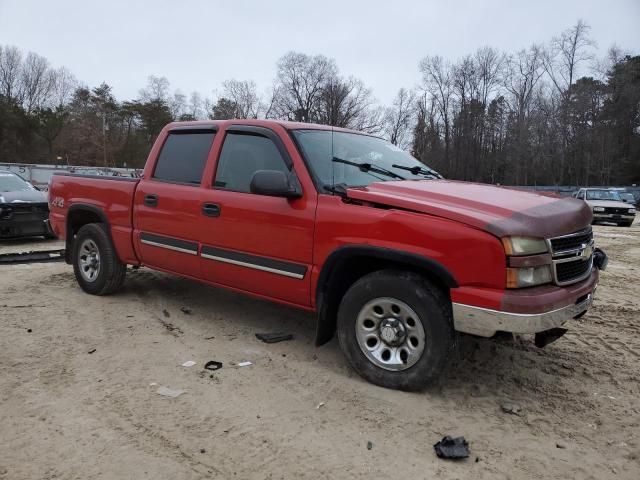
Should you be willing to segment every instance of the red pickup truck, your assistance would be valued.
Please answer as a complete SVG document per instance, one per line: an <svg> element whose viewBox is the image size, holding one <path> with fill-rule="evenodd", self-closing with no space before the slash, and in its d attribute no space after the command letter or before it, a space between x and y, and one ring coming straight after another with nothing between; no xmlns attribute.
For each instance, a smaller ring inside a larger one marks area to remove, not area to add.
<svg viewBox="0 0 640 480"><path fill-rule="evenodd" d="M579 200L546 196L494 186L447 180L397 147L371 135L326 126L263 120L228 120L167 124L151 150L141 179L55 174L50 185L50 223L55 233L66 240L66 256L82 289L97 296L113 293L123 285L127 265L144 266L317 312L317 345L328 342L336 332L343 352L358 373L375 384L398 389L420 389L434 380L450 361L456 345L456 331L490 338L499 332L535 333L540 340L559 337L563 323L584 314L592 303L600 269L606 267L607 256L594 246L590 208Z"/></svg>

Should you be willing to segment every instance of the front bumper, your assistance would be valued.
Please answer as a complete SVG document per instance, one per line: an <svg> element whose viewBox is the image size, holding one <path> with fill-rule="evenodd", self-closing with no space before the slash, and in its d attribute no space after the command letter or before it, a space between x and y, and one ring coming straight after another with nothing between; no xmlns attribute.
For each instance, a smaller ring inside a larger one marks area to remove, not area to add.
<svg viewBox="0 0 640 480"><path fill-rule="evenodd" d="M622 221L633 222L635 218L635 214L620 214L602 213L594 212L593 217L594 221Z"/></svg>
<svg viewBox="0 0 640 480"><path fill-rule="evenodd" d="M497 310L459 303L452 304L455 331L485 337L492 337L498 332L504 332L520 334L533 334L561 327L569 320L583 315L591 306L593 302L599 276L597 271L606 269L607 259L606 254L598 249L594 256L594 268L589 278L582 282L566 287L550 287L541 289L535 294L533 288L510 292L509 298L502 299L506 310Z"/></svg>
<svg viewBox="0 0 640 480"><path fill-rule="evenodd" d="M453 303L453 312L455 329L460 332L485 337L493 337L498 331L521 334L530 334L537 333L560 327L569 320L578 317L587 311L593 303L595 288L583 299L574 304L541 313L528 314L507 312L488 309L461 304Z"/></svg>
<svg viewBox="0 0 640 480"><path fill-rule="evenodd" d="M49 226L48 215L49 217L48 207L46 203L13 203L11 204L0 204L0 238L9 238L50 235L52 232Z"/></svg>

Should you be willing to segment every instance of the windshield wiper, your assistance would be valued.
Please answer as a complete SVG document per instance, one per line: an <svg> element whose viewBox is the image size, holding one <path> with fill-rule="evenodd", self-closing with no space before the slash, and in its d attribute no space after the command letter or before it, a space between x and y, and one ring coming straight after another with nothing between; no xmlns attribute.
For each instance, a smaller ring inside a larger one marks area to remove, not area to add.
<svg viewBox="0 0 640 480"><path fill-rule="evenodd" d="M347 185L343 183L338 183L340 184L332 185L324 185L323 188L330 192L338 195L344 198L347 197L347 190L348 186Z"/></svg>
<svg viewBox="0 0 640 480"><path fill-rule="evenodd" d="M444 177L437 172L427 167L416 166L412 167L405 166L396 164L393 164L392 167L401 169L406 170L410 172L414 175L426 175L430 176L434 178L442 179Z"/></svg>
<svg viewBox="0 0 640 480"><path fill-rule="evenodd" d="M373 164L364 162L363 163L353 162L339 158L333 156L332 162L345 164L359 168L362 172L372 172L384 175L401 180L405 180L404 177L382 167L377 166Z"/></svg>

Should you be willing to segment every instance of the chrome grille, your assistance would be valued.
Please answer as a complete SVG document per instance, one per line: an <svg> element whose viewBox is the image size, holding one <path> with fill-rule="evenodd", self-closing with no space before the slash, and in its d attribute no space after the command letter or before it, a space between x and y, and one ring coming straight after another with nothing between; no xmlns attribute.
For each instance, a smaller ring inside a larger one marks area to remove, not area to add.
<svg viewBox="0 0 640 480"><path fill-rule="evenodd" d="M594 245L592 228L566 235L547 240L552 254L552 269L554 280L557 285L569 285L583 280L589 276L593 267L593 255Z"/></svg>
<svg viewBox="0 0 640 480"><path fill-rule="evenodd" d="M553 255L559 252L578 249L581 248L583 244L587 245L591 243L593 239L593 233L590 227L589 228L572 234L554 238L550 240Z"/></svg>

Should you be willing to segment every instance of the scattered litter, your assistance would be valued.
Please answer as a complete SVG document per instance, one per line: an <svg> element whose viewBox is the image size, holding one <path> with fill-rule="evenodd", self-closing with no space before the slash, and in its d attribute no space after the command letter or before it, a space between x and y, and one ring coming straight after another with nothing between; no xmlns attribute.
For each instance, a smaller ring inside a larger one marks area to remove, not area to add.
<svg viewBox="0 0 640 480"><path fill-rule="evenodd" d="M260 340L268 344L291 340L292 340L294 335L281 332L275 333L256 333L255 336Z"/></svg>
<svg viewBox="0 0 640 480"><path fill-rule="evenodd" d="M167 387L163 386L156 390L158 394L172 398L176 398L186 392L185 391L180 389L171 389Z"/></svg>
<svg viewBox="0 0 640 480"><path fill-rule="evenodd" d="M510 402L506 402L501 405L501 408L503 412L515 415L520 416L522 412L522 407L519 405L515 403Z"/></svg>
<svg viewBox="0 0 640 480"><path fill-rule="evenodd" d="M195 365L197 363L194 361L190 360L185 362L181 365L184 367L191 367Z"/></svg>
<svg viewBox="0 0 640 480"><path fill-rule="evenodd" d="M608 398L614 400L617 398L615 397L610 395L606 395L607 397Z"/></svg>
<svg viewBox="0 0 640 480"><path fill-rule="evenodd" d="M170 317L170 313L165 309L163 309L163 315L168 318Z"/></svg>
<svg viewBox="0 0 640 480"><path fill-rule="evenodd" d="M148 385L150 386L155 386L158 384L155 382L153 382Z"/></svg>
<svg viewBox="0 0 640 480"><path fill-rule="evenodd" d="M316 409L319 409L325 405L325 402L320 402L316 407Z"/></svg>
<svg viewBox="0 0 640 480"><path fill-rule="evenodd" d="M32 329L30 328L28 328L27 331L27 333L32 333Z"/></svg>
<svg viewBox="0 0 640 480"><path fill-rule="evenodd" d="M192 310L190 308L182 306L180 309L183 313L188 315L192 313Z"/></svg>
<svg viewBox="0 0 640 480"><path fill-rule="evenodd" d="M88 350L88 354L92 354L96 352L96 349L95 348L89 351Z"/></svg>
<svg viewBox="0 0 640 480"><path fill-rule="evenodd" d="M243 367L252 365L252 362L248 361L244 361L237 364L238 367Z"/></svg>
<svg viewBox="0 0 640 480"><path fill-rule="evenodd" d="M126 315L126 318L134 318L134 315Z"/></svg>
<svg viewBox="0 0 640 480"><path fill-rule="evenodd" d="M458 459L467 458L469 455L468 443L464 437L459 437L453 438L449 436L445 436L443 439L434 445L435 452L439 458L454 459Z"/></svg>
<svg viewBox="0 0 640 480"><path fill-rule="evenodd" d="M556 444L556 448L561 449L566 449L566 445L560 442L557 442Z"/></svg>
<svg viewBox="0 0 640 480"><path fill-rule="evenodd" d="M166 330L172 334L172 335L177 336L184 333L179 327L177 327L171 323L166 321L159 318L158 320L159 320Z"/></svg>
<svg viewBox="0 0 640 480"><path fill-rule="evenodd" d="M200 453L204 454L205 452L206 454L206 450L203 448L201 448L200 451Z"/></svg>
<svg viewBox="0 0 640 480"><path fill-rule="evenodd" d="M370 441L368 441L367 444L367 449L370 450L373 448L373 443Z"/></svg>
<svg viewBox="0 0 640 480"><path fill-rule="evenodd" d="M222 368L223 366L222 362L214 361L209 361L204 365L204 369L212 371L218 370Z"/></svg>
<svg viewBox="0 0 640 480"><path fill-rule="evenodd" d="M215 339L215 336L211 336L209 337L205 337L205 340L210 340Z"/></svg>

